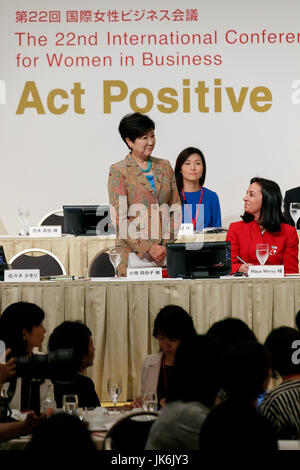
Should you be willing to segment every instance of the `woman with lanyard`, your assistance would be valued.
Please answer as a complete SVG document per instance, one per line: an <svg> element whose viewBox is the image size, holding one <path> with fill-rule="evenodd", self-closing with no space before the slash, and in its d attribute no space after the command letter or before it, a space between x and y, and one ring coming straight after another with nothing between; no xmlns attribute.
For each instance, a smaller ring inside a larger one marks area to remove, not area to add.
<svg viewBox="0 0 300 470"><path fill-rule="evenodd" d="M145 358L142 368L141 377L141 395L134 400L133 406L141 406L142 402L143 394L147 392L153 392L157 393L158 403L158 408L163 407L167 389L173 376L173 368L176 350L183 340L192 337L196 335L196 331L194 327L192 318L182 307L175 305L167 305L160 310L154 321L153 336L158 340L160 352L149 355Z"/></svg>
<svg viewBox="0 0 300 470"><path fill-rule="evenodd" d="M219 199L216 193L208 189L203 187L205 181L206 171L206 163L203 153L197 148L190 147L183 150L179 155L176 161L175 170L175 174L178 191L182 200L183 223L193 223L194 230L202 230L207 227L221 227L221 215ZM204 211L199 210L202 203Z"/></svg>

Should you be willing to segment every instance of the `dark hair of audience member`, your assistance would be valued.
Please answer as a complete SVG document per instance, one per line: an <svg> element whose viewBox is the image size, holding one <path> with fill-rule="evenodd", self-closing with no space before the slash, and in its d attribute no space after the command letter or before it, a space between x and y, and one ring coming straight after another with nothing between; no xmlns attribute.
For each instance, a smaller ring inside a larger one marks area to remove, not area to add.
<svg viewBox="0 0 300 470"><path fill-rule="evenodd" d="M49 351L54 351L58 349L73 349L73 356L74 366L77 371L79 371L82 364L83 359L84 355L88 353L89 349L89 341L92 334L89 328L83 323L79 321L65 321L57 326L50 335L48 345Z"/></svg>
<svg viewBox="0 0 300 470"><path fill-rule="evenodd" d="M231 348L233 346L240 343L252 341L257 341L257 339L253 332L246 323L239 319L235 318L228 317L215 323L211 326L207 332L207 334L214 337L220 344L223 349Z"/></svg>
<svg viewBox="0 0 300 470"><path fill-rule="evenodd" d="M151 131L155 129L155 124L151 118L146 115L136 112L135 113L131 113L124 116L121 120L119 126L119 132L125 144L129 147L125 139L128 138L133 142L138 138L143 136L146 132Z"/></svg>
<svg viewBox="0 0 300 470"><path fill-rule="evenodd" d="M295 321L297 329L300 331L300 310L299 310L296 315Z"/></svg>
<svg viewBox="0 0 300 470"><path fill-rule="evenodd" d="M167 401L181 400L185 402L197 401L210 408L214 403L218 392L220 388L220 369L221 355L219 345L213 338L206 335L197 335L186 339L179 345L175 355L174 372L174 378L168 386L166 398Z"/></svg>
<svg viewBox="0 0 300 470"><path fill-rule="evenodd" d="M272 330L266 339L265 345L271 355L272 363L273 376L278 378L278 374L281 376L286 376L296 374L300 374L300 364L293 363L292 356L296 349L293 349L293 345L294 341L298 341L298 348L299 350L300 332L296 329L284 326Z"/></svg>
<svg viewBox="0 0 300 470"><path fill-rule="evenodd" d="M78 417L64 413L58 413L44 420L42 420L38 427L33 431L32 437L26 449L32 451L42 451L54 453L60 452L64 455L70 452L70 457L75 454L81 454L86 451L95 451L96 449L95 445L86 426Z"/></svg>
<svg viewBox="0 0 300 470"><path fill-rule="evenodd" d="M222 386L229 397L241 402L254 402L260 394L264 392L268 383L271 366L271 358L266 348L258 342L251 341L238 344L226 352L222 357Z"/></svg>
<svg viewBox="0 0 300 470"><path fill-rule="evenodd" d="M178 339L182 340L187 337L191 336L196 335L196 331L193 322L192 318L181 306L175 305L170 304L162 308L157 315L154 322L153 336L156 338L160 335L163 335L171 339Z"/></svg>
<svg viewBox="0 0 300 470"><path fill-rule="evenodd" d="M26 342L23 338L23 332L24 328L27 332L31 333L33 327L39 326L43 321L45 317L44 311L36 304L20 301L22 302L17 302L10 305L5 309L0 317L0 339L5 342L7 348L11 348L12 352L11 355L16 356L24 356L28 355Z"/></svg>

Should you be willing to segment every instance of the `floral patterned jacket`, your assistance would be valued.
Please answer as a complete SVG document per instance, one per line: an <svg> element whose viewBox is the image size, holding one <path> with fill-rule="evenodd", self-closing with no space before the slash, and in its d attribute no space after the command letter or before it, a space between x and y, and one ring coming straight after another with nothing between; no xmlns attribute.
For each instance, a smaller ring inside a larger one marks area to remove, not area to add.
<svg viewBox="0 0 300 470"><path fill-rule="evenodd" d="M155 242L163 245L174 242L181 223L181 203L173 171L169 161L153 157L151 158L155 187L155 191L135 160L128 154L124 160L114 164L110 168L108 183L109 202L115 208L115 221L117 236L117 245L122 248L122 260L118 269L118 276L126 276L129 253L136 253L140 259L147 257L147 252ZM172 206L171 215L169 210Z"/></svg>

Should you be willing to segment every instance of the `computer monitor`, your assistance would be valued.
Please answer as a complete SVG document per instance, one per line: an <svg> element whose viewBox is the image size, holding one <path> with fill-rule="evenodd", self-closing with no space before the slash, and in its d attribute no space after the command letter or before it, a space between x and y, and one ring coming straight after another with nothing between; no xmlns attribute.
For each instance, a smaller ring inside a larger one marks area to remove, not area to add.
<svg viewBox="0 0 300 470"><path fill-rule="evenodd" d="M0 246L0 281L3 281L4 277L4 271L10 268L8 266L5 254L3 247L4 246Z"/></svg>
<svg viewBox="0 0 300 470"><path fill-rule="evenodd" d="M91 236L101 235L106 236L115 234L115 230L110 217L110 205L63 205L65 233L70 234L84 236L86 235Z"/></svg>
<svg viewBox="0 0 300 470"><path fill-rule="evenodd" d="M167 263L168 273L170 277L192 278L216 278L227 275L231 273L231 242L219 241L221 242L187 243L177 243L167 244L166 252L167 256Z"/></svg>

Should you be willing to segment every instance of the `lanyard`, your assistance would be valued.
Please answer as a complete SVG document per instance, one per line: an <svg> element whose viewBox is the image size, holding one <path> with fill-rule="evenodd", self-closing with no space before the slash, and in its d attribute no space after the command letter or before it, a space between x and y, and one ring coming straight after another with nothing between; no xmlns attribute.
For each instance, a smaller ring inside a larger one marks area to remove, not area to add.
<svg viewBox="0 0 300 470"><path fill-rule="evenodd" d="M163 356L162 365L163 376L164 386L165 392L166 394L167 384L167 380L165 368L165 359Z"/></svg>
<svg viewBox="0 0 300 470"><path fill-rule="evenodd" d="M203 191L202 186L200 190L201 192L199 202L197 208L197 212L195 218L193 219L192 215L189 209L188 205L183 189L181 191L182 196L186 205L187 209L192 221L194 228L195 231L196 229L196 223L198 216L201 203L203 195Z"/></svg>

